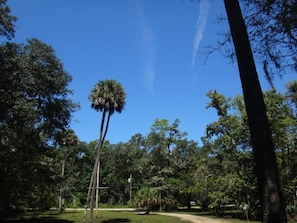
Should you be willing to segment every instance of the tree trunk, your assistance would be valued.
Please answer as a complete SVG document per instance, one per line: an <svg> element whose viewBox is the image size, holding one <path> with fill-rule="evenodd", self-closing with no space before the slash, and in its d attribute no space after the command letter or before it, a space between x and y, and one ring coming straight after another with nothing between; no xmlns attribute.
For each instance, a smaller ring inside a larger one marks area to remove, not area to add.
<svg viewBox="0 0 297 223"><path fill-rule="evenodd" d="M82 222L85 223L86 221L87 207L88 209L89 202L90 200L90 217L89 222L92 223L93 221L93 217L94 199L97 181L96 172L97 174L97 169L99 166L101 149L103 144L103 134L105 137L106 133L107 132L103 133L106 111L104 110L102 115L100 131L100 136L99 136L97 152L95 162L93 169L92 175L90 181L87 197L86 203L84 211L83 218ZM99 182L98 180L98 184L99 186Z"/></svg>
<svg viewBox="0 0 297 223"><path fill-rule="evenodd" d="M95 192L96 182L97 184L96 179L96 171L93 176L93 180L91 192L90 203L90 215L89 222L92 223L93 221L93 217L94 201ZM96 160L97 165L95 166L99 165L98 164Z"/></svg>
<svg viewBox="0 0 297 223"><path fill-rule="evenodd" d="M59 199L59 212L60 214L63 210L63 193L64 187L64 183L63 181L60 188ZM64 176L65 164L65 160L63 160L62 163L61 177L64 182Z"/></svg>
<svg viewBox="0 0 297 223"><path fill-rule="evenodd" d="M94 172L93 170L89 185L88 190L86 202L83 214L83 218L82 222L84 223L86 222L86 218L87 210L89 205L89 201L91 193L91 191L93 183L93 176Z"/></svg>
<svg viewBox="0 0 297 223"><path fill-rule="evenodd" d="M93 170L93 176L92 174L93 181L91 194L90 201L90 217L89 222L92 223L93 221L93 216L94 202L96 187L98 184L98 191L99 189L100 183L99 179L100 165L100 158L101 152L103 145L108 129L110 118L111 115L108 111L108 115L106 125L105 124L106 110L104 110L102 116L100 131L100 134L98 144L97 154L94 167ZM96 210L96 218L98 214L98 213ZM105 129L104 127L105 125ZM97 175L98 173L98 177Z"/></svg>
<svg viewBox="0 0 297 223"><path fill-rule="evenodd" d="M262 216L262 222L267 223L287 223L284 200L281 191L281 190L276 159L272 137L266 113L266 108L264 103L263 96L258 77L251 49L246 27L242 15L238 0L224 0L226 10L236 53L238 66L240 75L250 131L251 140L256 167L256 171Z"/></svg>
<svg viewBox="0 0 297 223"><path fill-rule="evenodd" d="M91 223L93 222L93 218L94 200L95 196L96 186L100 184L99 180L99 178L97 183L97 168L101 169L100 168L100 164L99 166L100 160L100 156L103 143L102 138L102 133L101 131L100 136L98 146L97 154L95 164L93 170L93 181L91 194L90 201L90 217L89 222ZM100 169L98 172L99 173Z"/></svg>
<svg viewBox="0 0 297 223"><path fill-rule="evenodd" d="M100 164L100 159L98 164L97 171L97 177L96 192L96 214L95 216L97 219L98 215L98 208L99 194L99 178Z"/></svg>

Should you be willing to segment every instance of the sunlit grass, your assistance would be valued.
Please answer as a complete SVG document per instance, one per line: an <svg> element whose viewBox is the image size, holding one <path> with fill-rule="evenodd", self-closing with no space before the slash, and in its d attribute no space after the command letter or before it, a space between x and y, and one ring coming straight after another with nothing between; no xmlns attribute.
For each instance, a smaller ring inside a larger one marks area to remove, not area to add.
<svg viewBox="0 0 297 223"><path fill-rule="evenodd" d="M160 215L153 213L149 215L145 215L139 212L133 211L104 210L99 210L97 219L95 216L95 210L94 213L94 219L93 223L190 223L187 221L183 221L180 219L175 217ZM82 223L83 211L79 210L73 210L67 211L59 215L57 211L37 212L28 212L20 216L8 219L3 222L12 223L19 223L23 222L30 223ZM219 219L218 217L214 216L209 213L198 212L192 211L178 211L177 213L183 214L182 213L195 215L202 216L210 218ZM229 218L225 218L221 220L223 220L232 223L241 223L248 222L245 220L233 219ZM260 221L248 221L251 223L260 223ZM88 222L89 213L88 213L86 222ZM289 223L293 223L293 221L288 221Z"/></svg>
<svg viewBox="0 0 297 223"><path fill-rule="evenodd" d="M94 223L185 223L188 221L182 221L179 219L174 217L158 215L156 214L145 215L141 213L137 212L127 211L108 211L104 210L104 211L100 210L96 219L94 214ZM84 212L76 210L78 211L66 211L65 213L59 214L55 211L43 212L44 213L34 214L30 213L20 217L9 219L5 222L10 223L30 222L37 223L82 223L83 213ZM88 217L87 220L88 223Z"/></svg>

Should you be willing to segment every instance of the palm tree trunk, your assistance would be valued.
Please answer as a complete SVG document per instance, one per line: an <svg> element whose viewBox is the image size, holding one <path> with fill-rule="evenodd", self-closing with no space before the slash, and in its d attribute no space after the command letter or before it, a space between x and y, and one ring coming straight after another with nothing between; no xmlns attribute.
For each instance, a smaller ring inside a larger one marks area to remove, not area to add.
<svg viewBox="0 0 297 223"><path fill-rule="evenodd" d="M108 129L111 115L110 111L108 114L107 122L106 123L105 130L102 140L102 142L104 142Z"/></svg>
<svg viewBox="0 0 297 223"><path fill-rule="evenodd" d="M86 221L87 208L90 206L90 217L89 222L93 222L93 219L94 195L96 184L96 171L98 167L100 159L100 155L102 144L103 129L105 120L106 111L103 111L102 117L101 121L100 134L99 138L98 143L97 153L94 166L93 168L92 175L90 180L88 192L87 196L86 203L84 211L83 220L82 222L85 223ZM90 205L89 206L89 201L90 201Z"/></svg>
<svg viewBox="0 0 297 223"><path fill-rule="evenodd" d="M254 157L256 166L256 170L262 215L262 222L267 223L287 223L284 201L281 190L276 159L272 137L266 113L266 108L264 103L263 96L256 69L245 24L243 18L238 0L224 0L226 10L230 27L236 54L246 108Z"/></svg>
<svg viewBox="0 0 297 223"><path fill-rule="evenodd" d="M91 189L93 184L93 176L94 172L92 172L92 174L89 185L88 190L87 196L86 203L84 210L83 218L82 222L84 223L86 222L86 218L87 210L89 205L89 201L91 193Z"/></svg>
<svg viewBox="0 0 297 223"><path fill-rule="evenodd" d="M100 158L99 161L97 169L97 178L96 193L96 214L95 216L97 219L98 215L98 209L99 193L99 178L100 180L99 176L100 178L99 172L100 174Z"/></svg>
<svg viewBox="0 0 297 223"><path fill-rule="evenodd" d="M106 113L106 110L104 110L102 116L100 131L100 134L98 144L97 154L94 167L93 170L93 180L91 196L90 203L90 217L89 222L92 223L93 221L93 216L94 200L97 181L97 174L96 174L100 159L100 156L103 143L103 135L106 135L106 133L103 133L104 126ZM98 183L99 185L99 180Z"/></svg>
<svg viewBox="0 0 297 223"><path fill-rule="evenodd" d="M106 123L104 133L102 138L102 135L100 135L101 141L101 146L97 148L100 148L100 152L98 149L99 155L97 171L97 175L95 176L97 176L96 183L97 181L96 188L96 219L98 216L98 203L99 189L100 183L99 185L100 164L100 155L103 144L108 130L110 118L111 116L110 112L108 112L108 116L107 121ZM102 125L101 128L101 132L103 132L103 126L105 125ZM102 122L105 123L105 121Z"/></svg>

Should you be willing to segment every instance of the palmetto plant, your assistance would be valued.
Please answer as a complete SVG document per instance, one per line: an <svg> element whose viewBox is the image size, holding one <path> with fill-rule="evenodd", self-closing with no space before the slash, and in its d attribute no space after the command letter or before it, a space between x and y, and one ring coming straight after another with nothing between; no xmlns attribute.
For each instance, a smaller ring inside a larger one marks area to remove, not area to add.
<svg viewBox="0 0 297 223"><path fill-rule="evenodd" d="M91 107L97 111L102 112L102 116L98 144L97 154L93 171L89 186L87 198L87 203L85 207L83 222L85 222L86 218L86 212L90 199L90 222L93 222L93 214L94 202L95 190L99 191L99 175L100 159L100 155L101 149L107 133L110 119L111 116L115 111L121 113L124 107L125 103L126 94L121 84L114 80L107 80L103 81L99 81L95 86L91 92L89 99L91 102ZM107 120L105 119L107 114Z"/></svg>
<svg viewBox="0 0 297 223"><path fill-rule="evenodd" d="M145 214L150 214L150 210L151 211L153 206L161 204L160 203L160 199L158 189L146 186L145 186L138 191L136 196L134 200L138 207L141 207L145 209Z"/></svg>

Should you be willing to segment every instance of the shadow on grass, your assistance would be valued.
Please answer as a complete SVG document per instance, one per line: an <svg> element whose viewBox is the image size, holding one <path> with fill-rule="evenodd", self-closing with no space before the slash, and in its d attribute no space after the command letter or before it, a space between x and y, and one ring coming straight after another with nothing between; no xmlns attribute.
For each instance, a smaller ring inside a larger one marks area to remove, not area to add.
<svg viewBox="0 0 297 223"><path fill-rule="evenodd" d="M73 221L58 219L57 219L53 217L39 217L41 218L37 218L21 219L14 219L4 220L3 223L73 223Z"/></svg>
<svg viewBox="0 0 297 223"><path fill-rule="evenodd" d="M105 221L100 221L100 223L120 223L131 222L131 220L130 219L122 218L112 218L114 219L103 220Z"/></svg>

